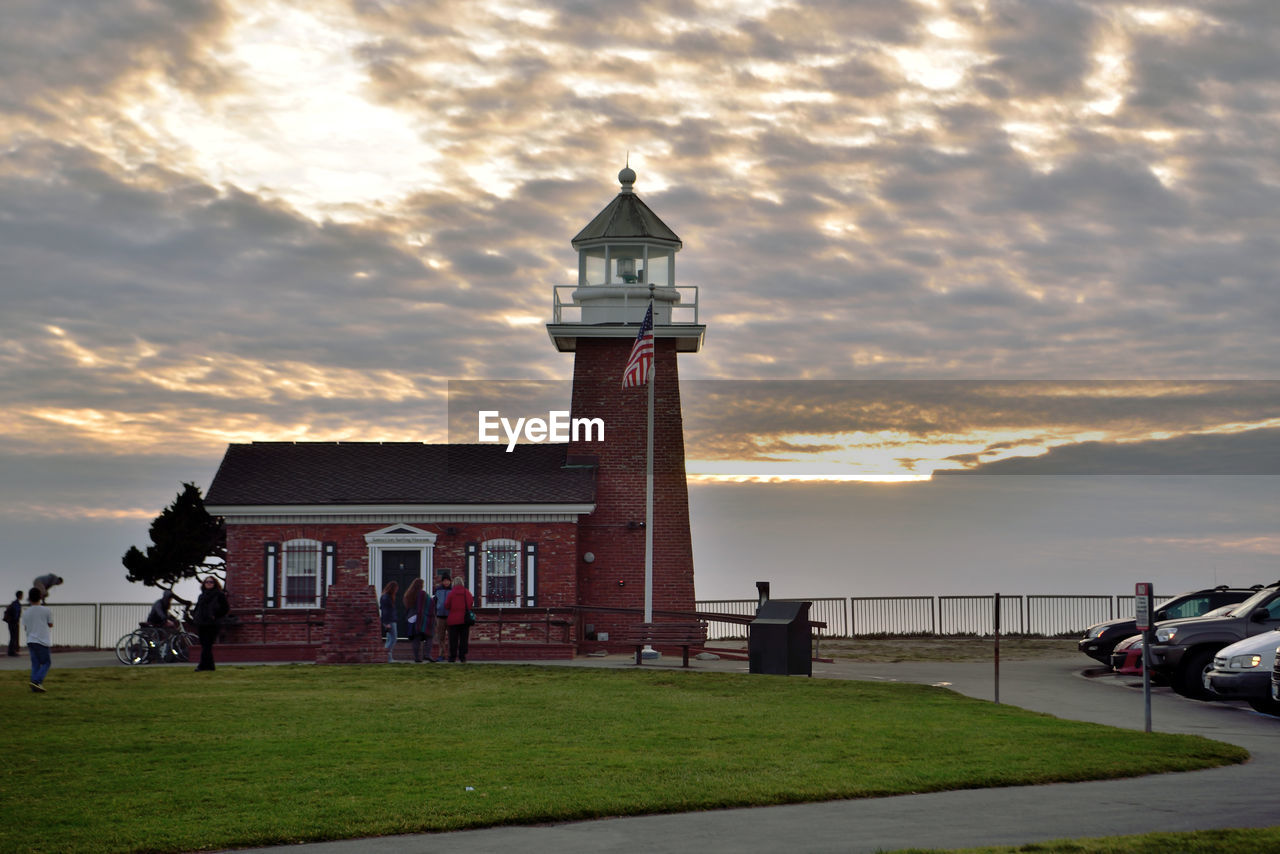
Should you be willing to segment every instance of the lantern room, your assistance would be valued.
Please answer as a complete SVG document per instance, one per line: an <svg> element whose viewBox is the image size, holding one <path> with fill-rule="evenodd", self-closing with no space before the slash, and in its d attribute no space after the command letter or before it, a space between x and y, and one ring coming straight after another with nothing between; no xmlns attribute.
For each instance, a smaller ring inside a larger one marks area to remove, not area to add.
<svg viewBox="0 0 1280 854"><path fill-rule="evenodd" d="M575 350L577 337L633 337L652 297L655 337L678 338L678 351L697 352L706 328L698 323L697 289L676 285L675 256L682 246L680 238L633 192L637 174L628 166L619 173L620 193L571 240L578 253L577 285L554 288L553 320L548 329L560 352ZM593 332L583 331L582 326L595 327Z"/></svg>

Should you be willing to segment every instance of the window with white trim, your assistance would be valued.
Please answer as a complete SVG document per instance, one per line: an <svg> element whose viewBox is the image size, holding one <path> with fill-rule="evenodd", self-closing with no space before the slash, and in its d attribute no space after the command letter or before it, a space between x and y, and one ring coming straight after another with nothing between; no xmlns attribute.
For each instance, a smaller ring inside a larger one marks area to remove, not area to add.
<svg viewBox="0 0 1280 854"><path fill-rule="evenodd" d="M282 548L283 592L282 604L286 607L319 607L323 581L322 564L323 545L318 541L307 539L295 539L284 543Z"/></svg>
<svg viewBox="0 0 1280 854"><path fill-rule="evenodd" d="M507 539L497 539L483 543L481 549L481 563L483 570L481 605L485 607L520 607L521 583L521 544L515 540Z"/></svg>

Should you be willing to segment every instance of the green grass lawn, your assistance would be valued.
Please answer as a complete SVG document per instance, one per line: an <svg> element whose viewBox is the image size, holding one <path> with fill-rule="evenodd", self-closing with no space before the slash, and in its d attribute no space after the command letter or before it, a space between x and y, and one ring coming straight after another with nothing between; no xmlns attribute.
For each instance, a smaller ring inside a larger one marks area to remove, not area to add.
<svg viewBox="0 0 1280 854"><path fill-rule="evenodd" d="M223 668L212 674L157 667L54 671L47 695L30 694L22 673L5 673L0 731L7 761L0 766L1 851L176 851L624 815L1126 776L1227 764L1248 758L1241 748L1186 735L1150 734L1058 719L925 686L690 672L434 664L343 667L292 666Z"/></svg>

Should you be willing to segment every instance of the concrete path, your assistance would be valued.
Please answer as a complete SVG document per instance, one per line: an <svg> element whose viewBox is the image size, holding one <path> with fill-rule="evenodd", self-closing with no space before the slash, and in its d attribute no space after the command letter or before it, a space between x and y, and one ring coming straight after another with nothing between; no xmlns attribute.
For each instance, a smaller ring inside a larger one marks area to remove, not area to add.
<svg viewBox="0 0 1280 854"><path fill-rule="evenodd" d="M340 841L267 849L309 854L406 854L434 851L467 854L505 850L553 854L597 852L685 852L737 854L754 851L815 852L872 852L908 848L952 848L1163 831L1280 825L1280 720L1260 715L1240 703L1200 703L1158 688L1153 690L1153 730L1197 734L1246 747L1254 758L1244 765L1194 772L1085 783L963 791L873 799L611 819L551 825ZM1000 701L1056 716L1142 730L1144 721L1140 681L1111 675L1086 677L1087 658L1002 663ZM980 699L993 700L993 666L988 663L836 664L814 664L814 677L937 684ZM107 664L99 653L55 655L55 668ZM564 666L635 667L625 655L578 660ZM695 669L746 673L745 661L695 662ZM644 667L671 667L668 659Z"/></svg>

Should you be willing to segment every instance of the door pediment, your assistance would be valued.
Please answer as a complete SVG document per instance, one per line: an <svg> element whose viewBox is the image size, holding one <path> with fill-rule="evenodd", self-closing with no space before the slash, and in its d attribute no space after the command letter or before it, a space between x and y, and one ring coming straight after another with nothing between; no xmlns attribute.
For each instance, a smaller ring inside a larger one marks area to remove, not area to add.
<svg viewBox="0 0 1280 854"><path fill-rule="evenodd" d="M371 546L378 545L419 545L434 546L438 535L406 524L401 523L388 526L364 535L367 544Z"/></svg>

